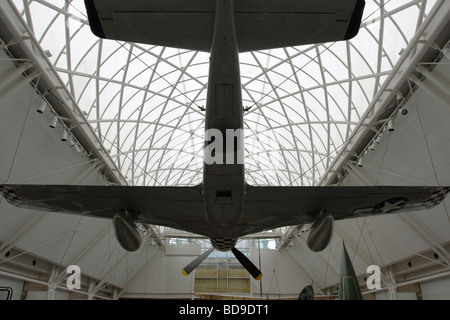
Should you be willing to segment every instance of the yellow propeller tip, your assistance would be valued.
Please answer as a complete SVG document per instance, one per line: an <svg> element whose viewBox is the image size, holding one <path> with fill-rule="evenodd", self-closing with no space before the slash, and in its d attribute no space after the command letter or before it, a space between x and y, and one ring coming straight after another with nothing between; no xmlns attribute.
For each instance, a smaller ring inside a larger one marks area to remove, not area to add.
<svg viewBox="0 0 450 320"><path fill-rule="evenodd" d="M261 273L254 279L259 280L262 278L263 274Z"/></svg>
<svg viewBox="0 0 450 320"><path fill-rule="evenodd" d="M184 276L188 276L188 272L187 274L186 272L183 268L181 271Z"/></svg>

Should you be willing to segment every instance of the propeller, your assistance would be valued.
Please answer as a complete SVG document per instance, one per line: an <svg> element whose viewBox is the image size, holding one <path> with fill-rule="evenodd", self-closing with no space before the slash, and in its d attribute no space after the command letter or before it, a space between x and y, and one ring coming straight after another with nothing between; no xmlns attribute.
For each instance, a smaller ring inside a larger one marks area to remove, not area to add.
<svg viewBox="0 0 450 320"><path fill-rule="evenodd" d="M235 257L242 265L256 280L260 280L263 274L243 253L234 247L231 250ZM188 275L204 261L215 248L212 247L199 256L194 260L182 269L182 274L186 276Z"/></svg>
<svg viewBox="0 0 450 320"><path fill-rule="evenodd" d="M213 247L211 248L199 256L194 260L182 269L182 274L186 276L188 275L204 261L214 249Z"/></svg>
<svg viewBox="0 0 450 320"><path fill-rule="evenodd" d="M257 280L261 279L263 274L262 273L244 254L234 247L231 250L233 254L234 254L236 258L249 273L253 276L255 280Z"/></svg>

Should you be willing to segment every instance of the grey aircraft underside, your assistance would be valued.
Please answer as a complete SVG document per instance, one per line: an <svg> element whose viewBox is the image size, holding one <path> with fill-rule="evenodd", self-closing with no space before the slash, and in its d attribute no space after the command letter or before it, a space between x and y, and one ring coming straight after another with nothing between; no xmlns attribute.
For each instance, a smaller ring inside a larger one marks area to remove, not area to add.
<svg viewBox="0 0 450 320"><path fill-rule="evenodd" d="M337 220L426 209L439 204L449 192L449 187L384 186L350 187L338 186L292 187L252 186L246 183L244 164L242 160L243 134L227 135L230 131L236 133L243 129L243 113L239 59L240 52L351 39L358 33L365 4L364 0L279 0L275 1L265 0L85 0L91 31L101 38L120 40L210 52L210 65L205 112L205 158L202 183L198 186L186 187L35 185L2 185L0 189L9 203L19 207L112 219L117 239L126 250L135 251L140 247L142 241L134 223L143 223L166 226L210 237L213 247L182 270L187 275L215 248L222 251L231 250L253 277L259 279L262 273L235 247L238 237L278 227L313 223L307 242L312 251L321 251L329 244L333 233L333 221ZM235 147L222 153L215 153L219 140L211 138L211 132L222 135L224 145L231 139Z"/></svg>

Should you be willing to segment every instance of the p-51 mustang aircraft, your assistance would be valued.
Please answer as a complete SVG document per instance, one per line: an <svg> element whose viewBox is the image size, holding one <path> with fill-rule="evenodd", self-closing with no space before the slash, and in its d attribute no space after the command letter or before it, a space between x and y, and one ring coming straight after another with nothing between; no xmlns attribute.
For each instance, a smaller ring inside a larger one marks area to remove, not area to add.
<svg viewBox="0 0 450 320"><path fill-rule="evenodd" d="M427 209L439 204L449 192L449 187L406 187L390 186L346 187L341 186L293 187L253 186L246 183L243 159L243 135L231 134L243 129L243 113L239 58L241 52L351 39L358 33L365 4L364 0L215 0L85 0L91 30L97 37L210 52L210 64L205 115L205 157L202 182L199 186L185 187L35 185L1 185L1 192L10 203L18 207L112 219L117 240L127 251L136 251L143 241L134 223L142 223L165 226L209 237L213 247L182 270L187 275L207 257L214 248L223 251L232 250L236 257L256 280L263 275L235 246L239 237L278 227L301 224L313 224L307 242L310 249L317 252L323 250L332 238L334 220ZM235 147L224 153L216 151L219 141L230 140ZM208 135L211 131L222 134L223 140Z"/></svg>

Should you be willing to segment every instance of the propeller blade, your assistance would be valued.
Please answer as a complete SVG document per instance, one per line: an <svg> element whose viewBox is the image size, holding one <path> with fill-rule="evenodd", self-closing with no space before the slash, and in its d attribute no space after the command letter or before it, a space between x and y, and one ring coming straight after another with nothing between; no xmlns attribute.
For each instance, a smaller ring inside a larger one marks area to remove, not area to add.
<svg viewBox="0 0 450 320"><path fill-rule="evenodd" d="M186 276L187 276L205 260L214 249L213 247L206 251L182 269L182 274Z"/></svg>
<svg viewBox="0 0 450 320"><path fill-rule="evenodd" d="M262 273L243 253L234 247L231 250L234 255L237 259L242 265L256 280L260 280L261 279L263 274Z"/></svg>

